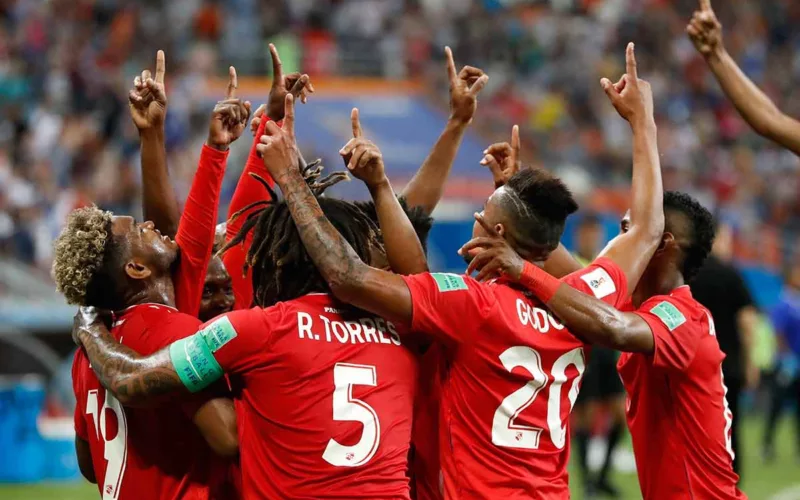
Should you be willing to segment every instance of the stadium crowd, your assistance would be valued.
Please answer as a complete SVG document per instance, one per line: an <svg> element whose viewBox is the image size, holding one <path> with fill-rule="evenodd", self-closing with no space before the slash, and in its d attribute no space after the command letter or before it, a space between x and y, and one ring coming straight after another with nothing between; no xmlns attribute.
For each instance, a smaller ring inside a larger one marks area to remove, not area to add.
<svg viewBox="0 0 800 500"><path fill-rule="evenodd" d="M600 76L621 69L612 49L635 38L641 62L655 61L648 75L659 96L656 110L666 187L690 192L735 226L740 257L778 266L788 260L800 227L800 170L795 156L754 135L723 96L683 31L693 7L691 0L661 1L504 2L500 0L258 1L123 2L116 0L49 1L19 0L0 5L0 110L0 252L45 269L50 265L52 241L70 208L90 202L126 213L139 213L138 140L126 112L124 97L132 74L152 60L152 47L163 47L170 55L170 84L175 91L167 123L169 162L180 200L188 193L206 116L205 84L225 62L236 65L240 75L268 75L269 61L266 40L277 41L287 67L301 68L317 78L334 74L426 79L443 84L437 61L446 43L463 59L492 73L479 129L489 134L519 122L530 158L565 177L580 199L588 195L590 185L608 187L608 196L592 193L594 208L619 212L623 201L613 191L625 183L629 170L627 137L594 85ZM793 53L800 38L791 28L800 16L800 8L789 0L762 2L752 0L720 4L718 15L726 28L728 49L741 66L788 114L800 115L796 86L800 65ZM224 190L230 194L242 161L231 161Z"/></svg>

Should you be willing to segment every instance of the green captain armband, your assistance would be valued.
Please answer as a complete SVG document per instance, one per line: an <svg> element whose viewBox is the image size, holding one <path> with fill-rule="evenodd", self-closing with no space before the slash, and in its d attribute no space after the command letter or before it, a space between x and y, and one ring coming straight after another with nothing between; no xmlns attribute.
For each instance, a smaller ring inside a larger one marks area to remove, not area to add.
<svg viewBox="0 0 800 500"><path fill-rule="evenodd" d="M206 336L201 331L191 336L171 343L169 350L171 360L179 377L187 389L192 393L200 391L222 377L224 373L221 367L214 357L211 349L206 341Z"/></svg>

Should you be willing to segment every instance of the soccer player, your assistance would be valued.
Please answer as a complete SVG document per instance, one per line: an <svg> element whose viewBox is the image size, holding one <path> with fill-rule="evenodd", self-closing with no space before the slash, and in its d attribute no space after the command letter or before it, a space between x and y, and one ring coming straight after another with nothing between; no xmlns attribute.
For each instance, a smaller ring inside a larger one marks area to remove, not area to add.
<svg viewBox="0 0 800 500"><path fill-rule="evenodd" d="M199 290L197 273L205 269L204 257L197 252L206 247L183 233L190 230L200 235L207 231L213 239L215 210L198 208L198 179L210 162L201 156L201 162L175 242L154 229L152 222L138 224L130 217L118 217L94 207L74 210L56 243L53 269L57 286L71 304L95 305L116 312L112 330L115 339L146 352L153 352L175 340L195 332L201 322L176 310L176 293L181 290ZM82 472L90 481L96 482L104 498L206 498L219 498L223 467L212 455L212 449L223 456L235 455L238 447L233 409L230 401L211 392L155 410L124 408L126 397L116 397L102 388L94 375L84 351L78 350L73 365L73 383L77 401L75 420L77 453ZM215 107L204 156L227 147L241 132L246 124L248 109L241 101L228 99ZM132 114L138 126L157 124L159 105L152 93L163 91L164 56L159 52L155 81L147 73L143 75L144 86L131 93ZM196 313L196 306L185 305L201 301L198 293L192 296L184 295L183 305ZM179 252L184 259L172 275Z"/></svg>
<svg viewBox="0 0 800 500"><path fill-rule="evenodd" d="M465 276L436 273L404 277L366 266L327 219L297 170L294 137L288 111L283 130L270 123L258 149L283 193L306 249L335 295L344 301L435 338L445 351L447 372L441 391L440 448L445 496L449 498L471 497L494 498L568 498L569 492L566 467L568 458L567 417L576 398L585 363L584 343L570 334L545 308L518 289L501 282L484 284ZM627 299L627 290L634 287L656 247L663 229L661 182L649 85L637 79L632 44L627 53L628 74L615 85L603 78L602 85L618 112L630 122L634 133L634 220L631 231L620 237L589 269L567 278L566 282L617 306ZM514 175L488 199L484 211L485 222L530 261L543 261L558 244L567 216L578 208L562 182L543 170L524 170ZM480 224L476 224L475 235L488 234Z"/></svg>
<svg viewBox="0 0 800 500"><path fill-rule="evenodd" d="M800 122L781 112L765 93L760 90L741 70L725 49L722 37L722 28L711 6L710 0L700 0L700 10L695 12L686 30L695 47L705 59L723 90L747 123L759 134L775 142L800 155Z"/></svg>
<svg viewBox="0 0 800 500"><path fill-rule="evenodd" d="M179 290L178 308L183 312L199 316L203 322L232 309L231 279L218 256L211 251L215 243L213 225L216 221L220 193L228 155L228 138L221 138L217 147L213 141L205 144L202 151L199 164L186 204L185 218L181 219L177 199L170 183L166 160L164 121L168 103L164 85L165 63L163 51L158 51L156 79L149 79L149 72L145 71L134 79L134 87L129 94L129 106L134 123L139 131L142 164L143 204L144 219L153 221L156 229L170 238L178 238L182 250L180 262L184 286L188 288L186 292ZM244 102L239 110L235 94L238 83L234 67L229 69L228 98L219 105L231 107L232 113L218 115L210 122L211 134L232 134L238 139L244 128L240 118L233 115L250 111L250 102ZM192 231L181 231L181 237L177 236L179 223L191 225ZM223 117L232 119L236 123L229 126L221 121Z"/></svg>
<svg viewBox="0 0 800 500"><path fill-rule="evenodd" d="M98 319L89 317L84 309L76 318L76 335L104 386L113 394L126 397L127 404L144 403L160 395L180 391L199 391L227 373L242 388L237 405L244 498L409 498L409 480L406 474L416 382L416 354L412 351L413 339L401 326L334 300L303 246L285 201L268 204L256 213L255 234L247 258L253 269L255 308L231 312L204 326L197 334L145 358L112 338ZM358 251L359 258L367 260L382 247L374 222L352 203L320 196L324 211ZM365 140L355 142L359 156L348 155L355 174L370 179L370 185L384 184L379 150ZM423 250L391 189L375 199L380 218L384 203L391 205L402 238L416 240L410 255L397 256L404 261L425 264ZM318 195L344 177L340 172L319 180L321 168L307 168L301 181ZM293 110L287 113L285 124L293 124ZM388 255L388 262L396 263L396 256Z"/></svg>
<svg viewBox="0 0 800 500"><path fill-rule="evenodd" d="M733 417L728 407L721 367L724 356L719 347L712 317L693 297L687 282L694 276L711 250L714 234L712 215L695 200L683 193L667 192L664 197L665 228L661 243L632 295L631 312L623 312L567 286L545 272L525 262L499 237L495 238L491 259L483 260L484 264L526 285L577 335L589 342L624 351L617 366L628 394L627 420L632 436L641 490L644 498L745 498L736 486L738 479L732 465L731 429ZM627 216L622 222L623 235L630 229Z"/></svg>

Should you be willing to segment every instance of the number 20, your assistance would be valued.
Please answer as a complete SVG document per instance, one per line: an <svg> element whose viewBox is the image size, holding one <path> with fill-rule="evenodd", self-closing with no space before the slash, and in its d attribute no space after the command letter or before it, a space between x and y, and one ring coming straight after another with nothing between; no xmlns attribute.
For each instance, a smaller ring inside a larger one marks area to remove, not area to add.
<svg viewBox="0 0 800 500"><path fill-rule="evenodd" d="M526 346L517 346L506 349L499 357L505 369L510 372L517 367L521 367L528 371L533 378L525 385L505 398L495 412L492 427L492 443L497 446L526 449L538 449L541 434L543 429L515 423L515 419L527 408L531 405L548 381L548 376L542 367L540 354L533 348ZM556 448L562 449L566 442L566 427L561 420L561 388L567 380L566 369L571 365L577 369L578 375L574 380L568 394L571 410L579 393L579 384L585 369L585 362L582 348L577 348L564 354L555 361L551 370L553 381L549 390L547 410L547 421L551 439Z"/></svg>

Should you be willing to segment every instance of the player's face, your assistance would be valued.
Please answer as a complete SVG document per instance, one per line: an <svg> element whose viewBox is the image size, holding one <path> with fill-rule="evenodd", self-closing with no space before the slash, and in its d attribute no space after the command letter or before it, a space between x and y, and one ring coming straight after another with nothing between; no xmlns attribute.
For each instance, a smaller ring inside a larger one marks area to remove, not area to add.
<svg viewBox="0 0 800 500"><path fill-rule="evenodd" d="M140 265L148 268L152 271L159 273L168 270L177 257L178 253L178 246L175 241L156 230L152 222L137 223L131 216L114 216L112 220L112 233L127 245L130 253L130 257Z"/></svg>
<svg viewBox="0 0 800 500"><path fill-rule="evenodd" d="M214 255L209 263L200 306L200 319L205 322L224 313L229 312L233 309L234 301L234 297L231 278L220 258Z"/></svg>
<svg viewBox="0 0 800 500"><path fill-rule="evenodd" d="M500 188L492 194L486 202L483 209L480 213L484 220L489 226L494 227L497 232L503 235L505 230L501 221L503 214L502 209L499 204L500 191L504 188ZM483 237L490 236L480 223L476 221L473 226L472 238Z"/></svg>

